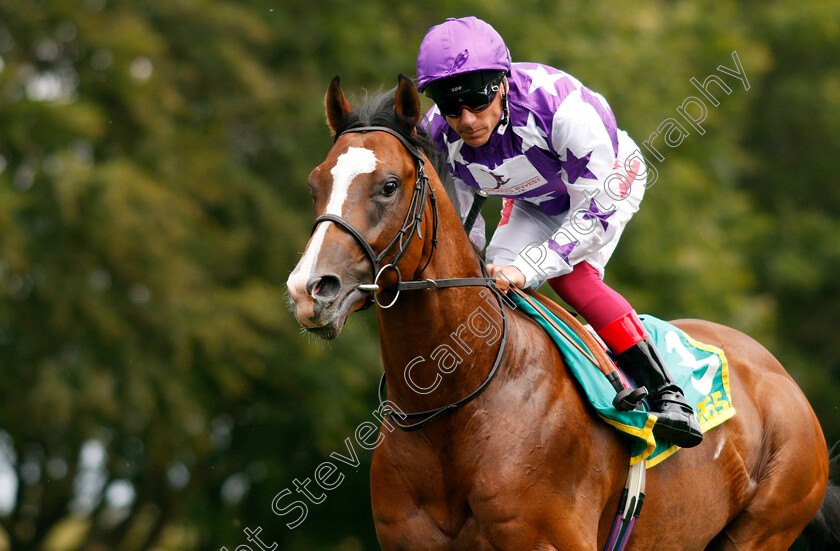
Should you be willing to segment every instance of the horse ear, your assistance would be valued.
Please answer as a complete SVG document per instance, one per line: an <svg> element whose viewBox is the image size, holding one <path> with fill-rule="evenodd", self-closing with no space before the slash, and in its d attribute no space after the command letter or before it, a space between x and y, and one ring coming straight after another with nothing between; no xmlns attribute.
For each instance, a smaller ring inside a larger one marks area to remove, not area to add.
<svg viewBox="0 0 840 551"><path fill-rule="evenodd" d="M332 135L335 136L339 129L347 118L352 109L340 87L340 77L337 75L332 79L325 97L325 101L327 121L329 127Z"/></svg>
<svg viewBox="0 0 840 551"><path fill-rule="evenodd" d="M401 125L409 132L413 132L421 116L420 103L417 90L412 80L400 73L398 77L399 83L396 91L395 100L395 110Z"/></svg>

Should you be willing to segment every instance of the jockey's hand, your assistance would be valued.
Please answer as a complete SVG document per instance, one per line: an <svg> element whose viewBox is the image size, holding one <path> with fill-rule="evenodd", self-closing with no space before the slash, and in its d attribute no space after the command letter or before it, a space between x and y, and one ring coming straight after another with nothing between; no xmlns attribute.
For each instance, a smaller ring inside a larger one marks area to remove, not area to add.
<svg viewBox="0 0 840 551"><path fill-rule="evenodd" d="M500 266L491 264L487 264L488 271L491 276L496 277L496 287L505 294L508 290L509 285L513 285L519 288L524 287L526 280L524 275L516 266L508 265Z"/></svg>

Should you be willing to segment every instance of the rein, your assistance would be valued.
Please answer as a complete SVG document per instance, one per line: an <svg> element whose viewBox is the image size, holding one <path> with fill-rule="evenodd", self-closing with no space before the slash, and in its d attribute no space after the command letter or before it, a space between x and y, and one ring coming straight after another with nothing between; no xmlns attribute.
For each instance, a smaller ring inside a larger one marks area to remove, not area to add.
<svg viewBox="0 0 840 551"><path fill-rule="evenodd" d="M415 234L422 238L420 230L426 198L431 202L433 219L432 240L432 250L423 268L418 273L419 277L428 266L437 247L438 214L436 198L425 171L425 162L422 151L393 129L380 126L366 126L346 130L337 137L350 133L385 132L397 138L415 160L417 176L412 197L401 228L387 246L377 255L368 241L354 226L338 215L326 214L317 217L312 228L313 233L320 223L329 221L334 223L349 233L362 248L372 265L374 277L372 284L358 284L357 289L370 293L368 299L382 308L390 308L395 304L401 291L428 290L461 287L487 287L495 292L495 278L483 277L453 278L433 280L429 279L403 281L397 265L407 250ZM383 372L379 387L380 410L384 416L390 417L399 428L405 431L418 430L466 405L482 393L497 374L506 347L508 328L505 306L501 298L496 294L503 322L503 333L494 364L484 382L466 397L445 406L422 412L404 413L385 405L386 376ZM378 300L378 293L382 290L377 281L387 269L395 270L399 282L393 287L397 294L389 304L383 305ZM384 258L399 242L399 248L395 256L386 265L379 267ZM400 423L394 417L421 421L411 424ZM369 301L363 308L370 306Z"/></svg>
<svg viewBox="0 0 840 551"><path fill-rule="evenodd" d="M380 404L380 410L383 416L388 417L403 431L410 432L423 428L438 419L454 412L467 404L477 397L487 388L498 372L506 345L508 333L508 328L506 312L503 301L497 293L496 297L499 304L503 322L503 331L499 347L494 364L484 381L469 395L451 404L430 410L420 412L404 413L388 406L385 394L386 386L386 374L382 375L378 390L378 396ZM404 420L420 420L411 424L400 423L397 418ZM465 283L460 285L450 285L450 287L461 286L470 286L481 285L476 283ZM464 279L487 279L485 278L460 278Z"/></svg>

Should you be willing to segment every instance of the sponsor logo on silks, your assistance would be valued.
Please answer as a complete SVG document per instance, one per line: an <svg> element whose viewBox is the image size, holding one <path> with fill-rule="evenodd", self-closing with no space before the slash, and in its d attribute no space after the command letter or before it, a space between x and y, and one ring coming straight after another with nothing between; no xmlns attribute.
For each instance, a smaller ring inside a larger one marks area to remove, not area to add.
<svg viewBox="0 0 840 551"><path fill-rule="evenodd" d="M527 190L539 185L546 183L546 180L541 176L536 176L523 183L516 186L511 187L505 190L506 192L511 193L519 193Z"/></svg>
<svg viewBox="0 0 840 551"><path fill-rule="evenodd" d="M471 163L466 166L479 188L491 194L499 194L504 195L513 194L518 195L547 183L545 179L530 162L525 155L520 155L506 161L492 170L485 166L478 163Z"/></svg>
<svg viewBox="0 0 840 551"><path fill-rule="evenodd" d="M549 248L556 253L561 256L566 263L569 264L569 256L573 250L579 243L579 241L570 242L565 245L561 246L553 239L549 239L548 244Z"/></svg>
<svg viewBox="0 0 840 551"><path fill-rule="evenodd" d="M469 53L468 49L465 49L457 55L453 63L452 69L454 70L458 69L464 65L467 61L469 57Z"/></svg>
<svg viewBox="0 0 840 551"><path fill-rule="evenodd" d="M504 177L491 172L490 174L495 180L497 185L496 185L494 189L498 189L500 188L509 182L511 178L509 176L506 180Z"/></svg>

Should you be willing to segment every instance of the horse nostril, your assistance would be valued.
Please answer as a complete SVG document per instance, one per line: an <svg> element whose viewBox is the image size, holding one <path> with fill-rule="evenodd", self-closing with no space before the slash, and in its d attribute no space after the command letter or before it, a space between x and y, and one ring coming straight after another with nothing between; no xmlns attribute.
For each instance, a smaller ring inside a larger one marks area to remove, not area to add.
<svg viewBox="0 0 840 551"><path fill-rule="evenodd" d="M341 288L341 281L336 275L326 275L311 279L307 284L307 290L311 296L318 300L332 300L337 296Z"/></svg>

